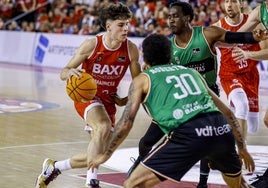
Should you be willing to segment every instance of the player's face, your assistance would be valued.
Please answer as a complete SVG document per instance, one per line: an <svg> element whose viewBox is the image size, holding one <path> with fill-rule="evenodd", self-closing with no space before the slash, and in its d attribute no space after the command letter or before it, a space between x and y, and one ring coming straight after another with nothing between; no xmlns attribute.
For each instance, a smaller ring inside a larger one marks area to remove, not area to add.
<svg viewBox="0 0 268 188"><path fill-rule="evenodd" d="M112 21L108 22L107 31L108 29L110 33L111 31L111 37L116 40L122 41L126 40L129 28L129 20L114 20L116 21Z"/></svg>
<svg viewBox="0 0 268 188"><path fill-rule="evenodd" d="M181 7L177 6L173 6L175 7L170 8L168 18L168 24L173 34L177 34L181 33L181 32L186 26L185 22L186 18L183 14Z"/></svg>
<svg viewBox="0 0 268 188"><path fill-rule="evenodd" d="M234 17L240 16L241 12L242 5L240 1L241 0L225 0L224 3L225 8L227 16L231 18L236 18Z"/></svg>

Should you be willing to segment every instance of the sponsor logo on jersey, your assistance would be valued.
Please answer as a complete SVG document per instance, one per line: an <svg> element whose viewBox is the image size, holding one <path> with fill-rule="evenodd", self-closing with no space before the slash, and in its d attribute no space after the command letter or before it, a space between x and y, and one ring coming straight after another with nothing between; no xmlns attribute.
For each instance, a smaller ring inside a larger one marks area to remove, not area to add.
<svg viewBox="0 0 268 188"><path fill-rule="evenodd" d="M195 48L192 50L193 54L197 54L201 52L200 48Z"/></svg>
<svg viewBox="0 0 268 188"><path fill-rule="evenodd" d="M197 134L197 136L203 136L207 137L214 136L220 136L227 133L231 132L231 128L229 124L226 124L218 127L210 126L206 126L203 128L195 128L195 130Z"/></svg>
<svg viewBox="0 0 268 188"><path fill-rule="evenodd" d="M126 62L126 56L122 56L118 57L117 61L120 62Z"/></svg>
<svg viewBox="0 0 268 188"><path fill-rule="evenodd" d="M122 65L103 65L95 63L93 66L92 72L96 74L98 74L105 75L103 74L109 75L113 75L117 76L123 73L124 70L124 66Z"/></svg>

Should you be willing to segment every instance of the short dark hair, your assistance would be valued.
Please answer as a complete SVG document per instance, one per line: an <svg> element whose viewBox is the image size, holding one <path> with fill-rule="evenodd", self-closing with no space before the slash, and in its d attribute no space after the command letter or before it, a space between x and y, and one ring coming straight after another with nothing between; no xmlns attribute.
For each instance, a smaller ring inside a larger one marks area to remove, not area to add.
<svg viewBox="0 0 268 188"><path fill-rule="evenodd" d="M189 19L190 23L193 19L194 17L194 12L192 7L189 3L178 1L179 2L175 2L170 4L170 8L176 6L178 6L182 8L183 15L185 16L189 15L190 17L190 21Z"/></svg>
<svg viewBox="0 0 268 188"><path fill-rule="evenodd" d="M143 57L145 62L149 65L152 66L159 65L170 64L171 62L171 42L166 36L159 34L152 34L147 37L144 40L142 44Z"/></svg>
<svg viewBox="0 0 268 188"><path fill-rule="evenodd" d="M101 9L100 11L99 18L101 22L101 26L105 29L106 29L106 23L109 19L114 21L115 20L123 20L130 19L132 17L132 13L130 9L125 5L121 3L114 3L110 5Z"/></svg>

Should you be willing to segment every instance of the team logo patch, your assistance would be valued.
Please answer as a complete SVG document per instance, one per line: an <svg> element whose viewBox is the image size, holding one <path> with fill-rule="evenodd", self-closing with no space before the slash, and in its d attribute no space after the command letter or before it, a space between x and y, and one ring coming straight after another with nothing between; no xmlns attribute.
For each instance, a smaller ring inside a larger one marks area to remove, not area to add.
<svg viewBox="0 0 268 188"><path fill-rule="evenodd" d="M193 54L201 53L199 52L201 51L200 48L195 48L192 50Z"/></svg>
<svg viewBox="0 0 268 188"><path fill-rule="evenodd" d="M60 106L58 104L40 101L27 100L19 99L1 98L0 96L0 114L8 113L12 113L29 112L36 111L52 109Z"/></svg>
<svg viewBox="0 0 268 188"><path fill-rule="evenodd" d="M126 57L125 56L121 56L119 57L118 58L118 62L125 62L126 61Z"/></svg>

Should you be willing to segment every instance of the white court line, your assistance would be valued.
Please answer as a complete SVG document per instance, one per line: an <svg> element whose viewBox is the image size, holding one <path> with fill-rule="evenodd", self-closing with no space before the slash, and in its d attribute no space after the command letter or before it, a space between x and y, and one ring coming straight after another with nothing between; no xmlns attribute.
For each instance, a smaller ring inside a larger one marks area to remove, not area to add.
<svg viewBox="0 0 268 188"><path fill-rule="evenodd" d="M23 148L33 147L46 146L62 145L69 145L82 144L86 144L89 142L87 141L80 141L78 142L59 142L55 143L39 144L26 145L10 146L4 147L0 147L0 150L10 149ZM137 141L140 139L128 139L124 141L126 142L130 141L129 142Z"/></svg>

